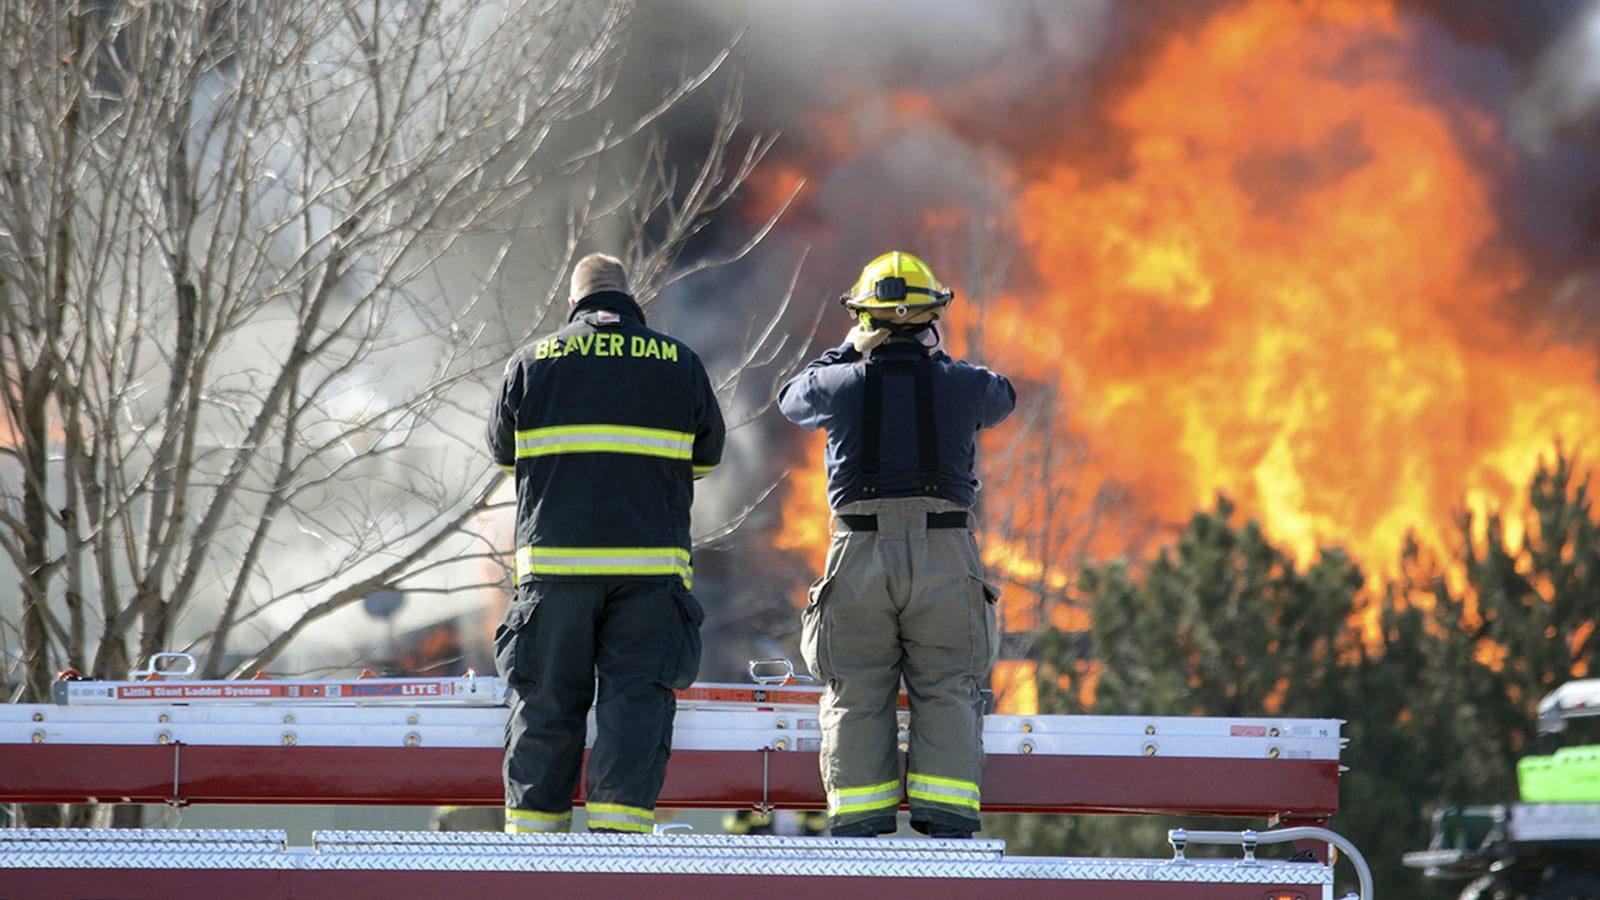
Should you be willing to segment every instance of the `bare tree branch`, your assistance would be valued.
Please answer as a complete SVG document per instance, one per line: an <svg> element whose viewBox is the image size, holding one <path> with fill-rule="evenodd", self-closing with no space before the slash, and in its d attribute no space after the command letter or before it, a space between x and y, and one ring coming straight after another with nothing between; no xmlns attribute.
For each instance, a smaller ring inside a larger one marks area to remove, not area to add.
<svg viewBox="0 0 1600 900"><path fill-rule="evenodd" d="M22 672L24 699L44 699L57 668L69 664L102 678L125 677L137 657L178 646L200 649L206 676L260 672L317 625L381 589L444 598L493 592L507 584L505 481L480 450L482 423L506 355L559 313L570 262L598 240L633 263L642 300L705 269L745 259L774 228L788 200L725 257L682 261L684 247L729 207L776 137L742 134L742 83L728 48L695 60L648 98L618 91L637 0L485 0L477 2L195 0L146 4L0 3L0 560L20 596L0 595L0 666ZM774 324L752 329L725 365L719 393L730 400L744 375L795 353ZM677 107L717 89L718 126L689 152L668 153L660 129ZM725 537L771 487L711 534ZM773 299L768 322L783 318L789 295Z"/></svg>

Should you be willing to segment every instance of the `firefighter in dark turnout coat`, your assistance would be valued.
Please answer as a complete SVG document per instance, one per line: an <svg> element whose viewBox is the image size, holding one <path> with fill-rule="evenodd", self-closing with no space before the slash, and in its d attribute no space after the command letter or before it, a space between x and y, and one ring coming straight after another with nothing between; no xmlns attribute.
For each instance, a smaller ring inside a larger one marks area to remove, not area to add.
<svg viewBox="0 0 1600 900"><path fill-rule="evenodd" d="M986 581L970 518L979 488L974 472L976 434L1005 420L1015 406L1015 391L1006 377L942 353L933 323L954 294L940 284L923 261L906 253L887 253L871 262L843 302L858 319L846 343L823 354L781 389L777 400L782 414L808 430L827 430L828 501L834 512L832 538L822 578L813 585L802 619L802 651L809 669L825 683L820 715L823 736L820 757L830 829L834 836L871 836L895 831L902 798L909 807L912 828L937 837L968 837L980 828L983 688L997 655L996 590ZM897 694L903 680L908 697L909 729L907 768L902 786L896 735Z"/></svg>
<svg viewBox="0 0 1600 900"><path fill-rule="evenodd" d="M571 279L569 325L521 349L510 360L486 431L490 455L516 478L516 594L495 636L497 668L515 693L503 767L508 832L569 831L587 736L586 717L593 704L597 730L587 768L586 808L590 830L650 833L671 744L676 688L688 687L699 669L702 609L691 593L690 521L694 482L719 463L725 435L723 417L702 362L687 345L646 327L643 311L630 294L624 267L613 257L593 253L578 262Z"/></svg>

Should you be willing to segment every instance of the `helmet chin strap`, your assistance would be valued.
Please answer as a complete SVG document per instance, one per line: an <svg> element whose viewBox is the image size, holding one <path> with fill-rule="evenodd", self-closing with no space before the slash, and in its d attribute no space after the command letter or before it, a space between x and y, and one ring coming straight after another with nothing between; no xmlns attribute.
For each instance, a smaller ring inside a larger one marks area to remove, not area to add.
<svg viewBox="0 0 1600 900"><path fill-rule="evenodd" d="M880 327L887 328L893 337L918 338L925 332L935 328L935 322L931 321L920 323L907 323L887 322L881 323Z"/></svg>
<svg viewBox="0 0 1600 900"><path fill-rule="evenodd" d="M869 313L862 312L861 317L862 326L872 329L880 329L888 331L891 339L913 340L928 347L938 346L941 338L936 325L936 319L913 323L888 321L872 317Z"/></svg>

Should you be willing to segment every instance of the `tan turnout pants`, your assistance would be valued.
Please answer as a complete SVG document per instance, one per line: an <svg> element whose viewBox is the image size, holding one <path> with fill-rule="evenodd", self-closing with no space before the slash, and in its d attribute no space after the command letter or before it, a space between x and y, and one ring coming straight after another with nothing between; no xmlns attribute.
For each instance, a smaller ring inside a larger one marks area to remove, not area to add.
<svg viewBox="0 0 1600 900"><path fill-rule="evenodd" d="M968 834L980 828L983 701L981 691L997 656L999 634L994 615L998 592L987 582L971 528L928 528L928 514L963 510L949 501L921 497L860 501L838 508L823 577L813 585L803 617L802 653L811 672L823 682L820 768L828 799L829 824L834 834L867 835L896 831L896 812L905 799L914 829L931 834ZM897 697L903 679L908 698L909 726L907 765L903 782L898 753ZM853 530L840 524L842 516L876 516L876 530Z"/></svg>

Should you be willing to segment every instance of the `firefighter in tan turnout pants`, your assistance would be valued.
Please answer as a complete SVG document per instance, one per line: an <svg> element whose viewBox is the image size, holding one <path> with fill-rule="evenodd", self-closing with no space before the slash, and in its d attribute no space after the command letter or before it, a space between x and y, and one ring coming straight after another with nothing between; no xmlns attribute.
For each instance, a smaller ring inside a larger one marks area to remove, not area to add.
<svg viewBox="0 0 1600 900"><path fill-rule="evenodd" d="M803 617L802 651L810 671L823 681L821 775L827 791L829 829L834 836L870 836L893 832L903 797L914 829L936 837L969 837L980 828L983 684L997 656L996 590L986 582L970 516L979 491L974 472L977 433L1004 420L1015 407L1015 391L1006 377L942 353L934 321L953 297L920 259L897 251L872 260L843 302L857 320L845 343L823 354L780 390L777 401L785 417L808 430L825 429L829 503L835 515L824 575L813 585ZM909 702L909 749L903 786L897 749L897 697L903 679Z"/></svg>

